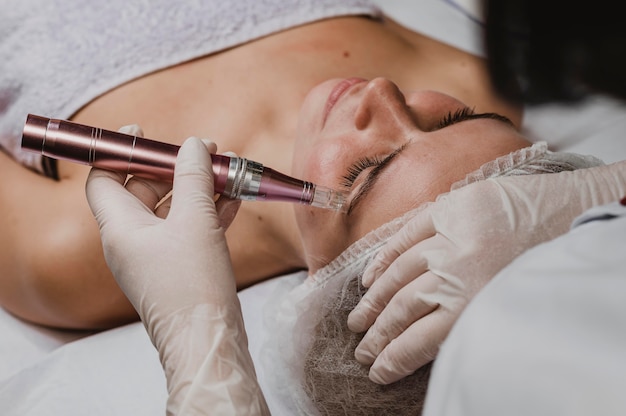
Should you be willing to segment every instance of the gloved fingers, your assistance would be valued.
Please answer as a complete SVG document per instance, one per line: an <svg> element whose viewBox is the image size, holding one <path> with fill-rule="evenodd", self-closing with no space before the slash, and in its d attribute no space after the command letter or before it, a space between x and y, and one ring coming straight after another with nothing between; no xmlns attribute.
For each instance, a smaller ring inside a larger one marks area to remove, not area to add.
<svg viewBox="0 0 626 416"><path fill-rule="evenodd" d="M149 209L153 212L156 210L158 203L172 190L172 184L166 182L146 179L134 176L130 178L126 181L125 188L147 207Z"/></svg>
<svg viewBox="0 0 626 416"><path fill-rule="evenodd" d="M209 142L205 143L197 138L191 137L185 140L178 153L175 169L172 199L169 216L190 226L196 226L199 220L216 228L220 227L213 198L214 194L214 187L212 165L210 153L215 153L217 149L215 143Z"/></svg>
<svg viewBox="0 0 626 416"><path fill-rule="evenodd" d="M387 345L377 358L370 368L369 375L370 380L378 384L389 384L397 381L411 374L424 365L434 360L439 350L440 346L447 336L456 318L452 318L449 311L441 308L417 321L408 328L397 338Z"/></svg>
<svg viewBox="0 0 626 416"><path fill-rule="evenodd" d="M427 260L421 253L422 244L419 244L410 248L399 256L372 285L348 316L348 325L349 329L355 332L362 332L368 329L374 322L395 294L413 280L417 278L427 271Z"/></svg>
<svg viewBox="0 0 626 416"><path fill-rule="evenodd" d="M368 365L373 363L377 357L391 342L398 337L415 322L423 318L438 308L438 304L433 302L428 295L437 292L442 281L440 277L430 272L426 272L398 291L383 310L355 349L355 359L361 363Z"/></svg>
<svg viewBox="0 0 626 416"><path fill-rule="evenodd" d="M124 187L134 196L146 206L150 211L154 211L158 203L171 188L171 184L157 182L137 177L133 177L127 178L126 174L103 171L97 169L92 169L92 173L90 173L91 180L91 184L88 195L90 199L94 199L98 196L95 195L94 188L98 189L101 186L107 187L107 185L101 185L100 178L110 178L121 184L125 183ZM139 125L135 124L122 126L117 132L140 137L143 137L143 130ZM104 189L96 192L106 195L108 191Z"/></svg>
<svg viewBox="0 0 626 416"><path fill-rule="evenodd" d="M129 124L131 125L126 125L119 128L118 132L139 137L143 137L144 134L142 128L137 124Z"/></svg>
<svg viewBox="0 0 626 416"><path fill-rule="evenodd" d="M434 235L436 233L430 212L431 207L427 207L410 220L389 240L368 266L365 271L362 278L362 284L366 287L370 287L384 272L400 255L421 241Z"/></svg>
<svg viewBox="0 0 626 416"><path fill-rule="evenodd" d="M123 184L125 179L125 175L109 171L96 168L92 168L88 176L86 183L86 192L89 205L101 229L108 223L107 218L114 218L119 219L115 222L120 223L120 219L127 219L122 222L132 224L131 214L138 212L144 214L147 212L146 207L124 188Z"/></svg>
<svg viewBox="0 0 626 416"><path fill-rule="evenodd" d="M161 218L165 218L168 216L171 206L171 192L170 192L159 202L157 207L154 212L157 217Z"/></svg>

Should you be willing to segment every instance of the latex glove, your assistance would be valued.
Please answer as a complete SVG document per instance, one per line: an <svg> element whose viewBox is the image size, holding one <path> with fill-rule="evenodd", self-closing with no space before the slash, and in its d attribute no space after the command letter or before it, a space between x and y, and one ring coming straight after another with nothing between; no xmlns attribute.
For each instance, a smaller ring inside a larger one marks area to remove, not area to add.
<svg viewBox="0 0 626 416"><path fill-rule="evenodd" d="M159 201L170 191L171 185L132 177L124 186L125 178L120 174L92 168L86 186L89 204L99 224L106 261L119 285L136 309L158 351L166 376L169 394L167 405L167 414L270 414L257 381L254 368L247 346L247 340L236 290L236 285L225 237L225 225L220 216L232 219L239 203L222 197L214 204L212 168L210 154L216 151L215 144L204 145L199 139L189 138L181 147L177 159L170 207L156 208ZM156 213L169 212L166 219L160 218Z"/></svg>
<svg viewBox="0 0 626 416"><path fill-rule="evenodd" d="M371 366L369 376L375 383L386 384L399 380L434 359L441 344L464 307L483 286L516 257L527 249L567 232L574 218L590 207L614 201L626 194L626 161L612 165L559 173L498 178L477 182L443 195L409 221L386 245L367 268L363 276L363 285L370 288L349 316L348 327L355 332L368 331L354 352L357 360Z"/></svg>

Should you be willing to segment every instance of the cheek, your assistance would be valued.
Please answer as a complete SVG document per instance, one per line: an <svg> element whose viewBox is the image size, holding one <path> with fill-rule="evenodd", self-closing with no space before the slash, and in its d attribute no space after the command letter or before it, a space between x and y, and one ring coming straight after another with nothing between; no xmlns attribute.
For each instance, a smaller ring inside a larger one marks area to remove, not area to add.
<svg viewBox="0 0 626 416"><path fill-rule="evenodd" d="M340 214L329 211L318 209L298 206L296 209L296 219L299 227L305 255L306 262L310 273L314 272L320 268L325 266L343 251L348 245L347 239L348 231Z"/></svg>
<svg viewBox="0 0 626 416"><path fill-rule="evenodd" d="M307 160L306 155L308 153L302 142L303 141L298 141L294 148L294 152L292 158L292 169L291 171L293 176L300 179L304 179L303 173L307 170L307 166L305 166Z"/></svg>
<svg viewBox="0 0 626 416"><path fill-rule="evenodd" d="M311 143L307 146L299 146L294 155L292 170L293 174L300 179L306 180L315 183L315 184L337 189L339 185L340 179L345 173L347 166L347 152L348 148L345 143L339 140L325 140L319 137L315 143Z"/></svg>
<svg viewBox="0 0 626 416"><path fill-rule="evenodd" d="M294 153L292 171L293 175L300 179L312 182L318 184L321 172L320 163L320 155L315 147L299 147Z"/></svg>
<svg viewBox="0 0 626 416"><path fill-rule="evenodd" d="M303 179L303 173L309 170L312 163L311 159L313 158L316 153L315 149L318 137L318 133L308 126L309 120L301 116L299 120L294 143L294 148L292 162L292 173L297 177Z"/></svg>

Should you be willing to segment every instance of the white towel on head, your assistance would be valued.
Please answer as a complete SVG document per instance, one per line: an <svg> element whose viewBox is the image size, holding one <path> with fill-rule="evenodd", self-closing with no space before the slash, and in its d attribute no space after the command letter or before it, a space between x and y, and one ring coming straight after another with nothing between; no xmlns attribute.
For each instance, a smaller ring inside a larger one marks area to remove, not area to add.
<svg viewBox="0 0 626 416"><path fill-rule="evenodd" d="M343 15L378 15L379 9L368 0L242 0L232 1L200 0L177 3L169 0L113 0L97 2L89 0L22 0L2 9L0 16L0 146L22 163L36 170L41 170L41 156L20 151L21 132L28 112L56 118L70 118L75 112L98 96L124 83L148 73L216 52L288 28L325 18Z"/></svg>

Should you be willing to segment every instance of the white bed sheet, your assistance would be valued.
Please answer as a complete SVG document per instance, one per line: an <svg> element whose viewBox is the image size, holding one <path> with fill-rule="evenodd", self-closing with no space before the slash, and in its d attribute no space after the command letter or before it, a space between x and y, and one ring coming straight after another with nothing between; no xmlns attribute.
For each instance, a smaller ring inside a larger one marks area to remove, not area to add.
<svg viewBox="0 0 626 416"><path fill-rule="evenodd" d="M25 323L0 308L0 357L0 416L15 416L85 415L94 416L151 416L165 414L165 403L167 398L166 383L157 353L141 323L136 323L96 334L56 331ZM263 306L277 284L297 284L304 280L306 272L299 272L261 283L240 292L239 296L249 341L249 349L255 363L259 362L264 334L263 329ZM266 397L273 415L290 415L288 410L269 391ZM260 384L265 385L265 374L258 373Z"/></svg>
<svg viewBox="0 0 626 416"><path fill-rule="evenodd" d="M107 416L124 415L143 416L164 414L164 406L167 395L164 378L155 349L150 342L142 325L138 323L95 334L55 331L28 324L0 309L0 414L4 416L74 415ZM602 158L606 163L626 159L626 108L622 103L599 96L583 104L571 107L552 105L526 111L523 129L534 139L547 141L553 149L592 154ZM381 6L400 23L419 28L432 36L474 53L482 54L480 26L466 16L477 12L472 0L459 0L456 7L442 0L380 0ZM280 277L258 284L240 292L240 296L253 359L258 362L264 335L262 319L264 302L279 283L295 284L305 278L305 272ZM272 413L277 416L290 414L269 390L265 391ZM260 383L264 385L265 375L258 372ZM436 18L445 13L446 19ZM442 26L441 21L450 22Z"/></svg>

